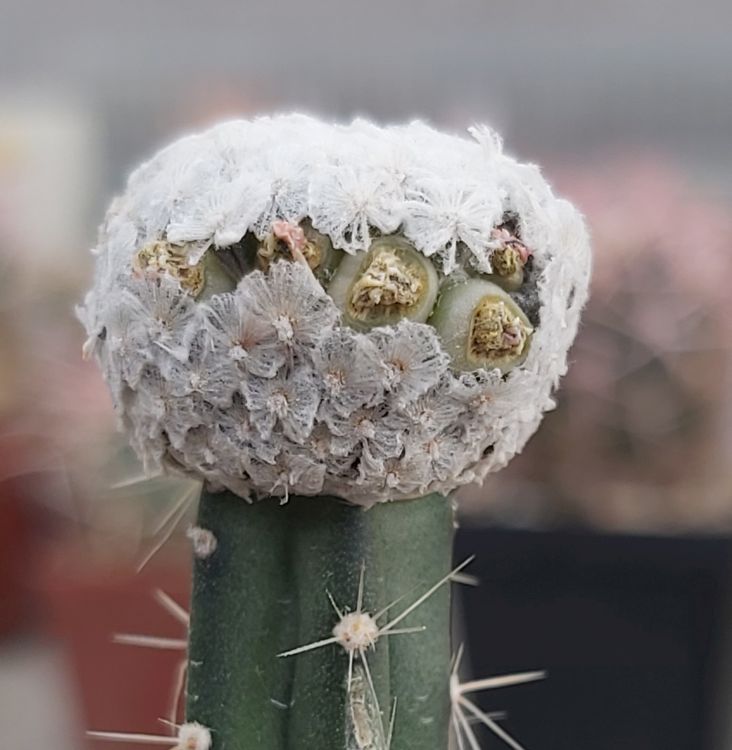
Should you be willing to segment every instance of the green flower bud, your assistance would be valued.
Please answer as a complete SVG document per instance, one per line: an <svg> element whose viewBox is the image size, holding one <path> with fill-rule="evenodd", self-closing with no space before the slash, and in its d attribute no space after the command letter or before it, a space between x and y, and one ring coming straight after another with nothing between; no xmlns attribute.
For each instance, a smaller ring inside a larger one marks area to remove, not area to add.
<svg viewBox="0 0 732 750"><path fill-rule="evenodd" d="M443 346L451 357L451 366L455 369L467 371L483 368L489 369L498 368L504 373L523 362L526 358L533 329L524 313L505 291L490 281L475 278L450 285L443 290L434 313L430 320L440 336Z"/></svg>
<svg viewBox="0 0 732 750"><path fill-rule="evenodd" d="M491 265L494 272L490 277L492 281L507 291L514 291L520 288L524 280L524 267L525 263L522 255L520 251L515 245L508 244L493 251L490 258Z"/></svg>
<svg viewBox="0 0 732 750"><path fill-rule="evenodd" d="M364 330L374 327L393 324L403 318L425 323L433 308L436 300L439 284L437 273L431 262L401 236L386 236L373 241L367 253L344 258L329 287L329 293L343 313L344 322L356 329Z"/></svg>
<svg viewBox="0 0 732 750"><path fill-rule="evenodd" d="M274 222L270 233L257 248L257 264L261 270L266 271L273 262L278 259L292 260L297 254L301 254L317 278L323 282L330 280L342 258L343 252L334 248L328 236L315 230L309 220L306 219L298 225L283 221Z"/></svg>
<svg viewBox="0 0 732 750"><path fill-rule="evenodd" d="M491 237L493 248L489 257L492 274L480 274L507 291L516 291L524 284L525 268L532 254L531 250L518 238L514 222L510 220L492 230Z"/></svg>
<svg viewBox="0 0 732 750"><path fill-rule="evenodd" d="M200 301L207 299L216 294L232 291L236 286L236 281L222 264L216 254L217 250L208 250L197 264L190 264L185 245L175 245L166 241L160 240L148 244L138 251L133 260L133 269L136 274L149 277L158 277L164 274L173 277L187 293Z"/></svg>

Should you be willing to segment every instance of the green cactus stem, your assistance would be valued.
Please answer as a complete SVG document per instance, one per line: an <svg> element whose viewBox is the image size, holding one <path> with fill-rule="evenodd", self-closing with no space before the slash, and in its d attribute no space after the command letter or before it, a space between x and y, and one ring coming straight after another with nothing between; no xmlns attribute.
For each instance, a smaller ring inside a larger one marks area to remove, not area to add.
<svg viewBox="0 0 732 750"><path fill-rule="evenodd" d="M381 635L366 653L366 664L356 655L349 685L349 651L336 642L289 656L277 656L295 648L330 638L341 616L356 609L361 579L363 583L363 612L373 615L398 600L377 622L382 629L450 573L454 523L452 501L436 493L410 501L377 504L367 511L332 497L291 497L284 506L275 497L251 504L228 492L216 494L203 491L197 525L212 532L217 542L212 555L195 558L191 619L187 705L187 719L211 728L214 750L440 750L448 746L450 645L450 585L445 583L397 623L393 630L422 628L419 632ZM389 727L394 709L393 732Z"/></svg>

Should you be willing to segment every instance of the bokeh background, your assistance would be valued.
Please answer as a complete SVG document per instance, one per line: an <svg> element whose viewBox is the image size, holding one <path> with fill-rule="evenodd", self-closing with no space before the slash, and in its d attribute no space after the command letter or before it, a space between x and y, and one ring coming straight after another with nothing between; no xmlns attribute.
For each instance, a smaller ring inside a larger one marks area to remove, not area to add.
<svg viewBox="0 0 732 750"><path fill-rule="evenodd" d="M84 728L161 732L158 716L167 716L182 652L139 649L113 643L114 632L141 632L181 639L186 628L154 595L159 588L185 606L189 565L185 531L191 511L172 530L171 541L138 576L134 568L152 547L157 523L188 488L175 480L137 481L141 471L116 430L109 400L94 365L81 361L82 333L72 310L89 281L95 231L106 205L133 166L171 138L223 118L296 108L336 119L362 114L383 122L419 118L456 132L479 120L504 132L508 150L543 165L548 178L587 213L596 253L593 293L555 412L519 458L482 488L464 491L459 550L479 553L474 571L482 583L459 598L471 669L475 676L547 667L551 678L545 683L485 696L485 710L507 710L506 725L531 750L726 750L732 747L732 218L732 5L726 0L535 1L431 0L336 2L332 0L148 0L0 0L0 745L20 750L90 748Z"/></svg>

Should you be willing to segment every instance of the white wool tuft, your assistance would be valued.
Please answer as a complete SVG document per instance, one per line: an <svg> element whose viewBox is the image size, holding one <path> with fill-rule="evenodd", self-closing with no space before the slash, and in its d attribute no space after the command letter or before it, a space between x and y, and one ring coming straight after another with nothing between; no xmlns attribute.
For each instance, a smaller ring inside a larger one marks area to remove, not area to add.
<svg viewBox="0 0 732 750"><path fill-rule="evenodd" d="M210 750L212 744L212 740L210 730L197 722L187 722L180 726L178 732L178 743L174 750Z"/></svg>

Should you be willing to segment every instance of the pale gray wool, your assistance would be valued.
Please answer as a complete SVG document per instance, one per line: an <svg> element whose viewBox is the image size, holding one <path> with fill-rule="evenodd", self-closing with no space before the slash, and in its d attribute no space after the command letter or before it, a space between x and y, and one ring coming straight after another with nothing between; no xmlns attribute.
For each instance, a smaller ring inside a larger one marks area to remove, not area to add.
<svg viewBox="0 0 732 750"><path fill-rule="evenodd" d="M181 471L244 496L330 493L364 505L437 491L448 492L500 468L522 448L553 404L552 393L567 368L567 356L587 294L591 258L583 219L569 203L555 197L536 166L520 164L503 152L500 139L486 127L470 128L471 139L443 134L419 122L385 129L359 119L348 125L328 125L300 114L226 123L172 144L131 174L125 194L113 201L100 232L94 284L79 312L89 335L85 350L98 358L120 419L149 472ZM171 276L148 281L133 274L134 255L147 244L162 239L184 247L190 263L240 241L248 231L263 239L276 219L298 222L306 218L348 254L363 253L377 234L400 231L445 274L465 274L464 263L490 272L491 232L508 213L517 220L521 239L532 251L539 302L539 321L525 362L504 376L496 372L455 373L432 327L407 321L361 334L341 326L336 306L304 264L282 261L244 276L235 290L197 303Z"/></svg>

